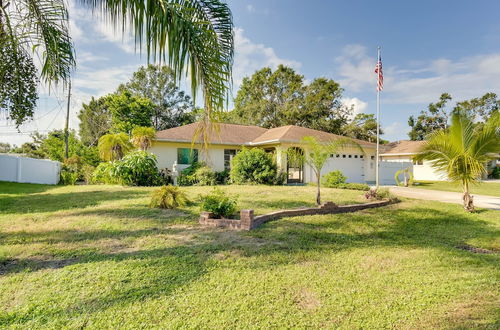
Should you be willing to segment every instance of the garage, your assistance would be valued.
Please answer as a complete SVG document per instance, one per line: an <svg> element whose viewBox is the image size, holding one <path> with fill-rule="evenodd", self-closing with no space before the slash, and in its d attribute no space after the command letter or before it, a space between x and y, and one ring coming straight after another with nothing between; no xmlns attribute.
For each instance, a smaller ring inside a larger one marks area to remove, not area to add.
<svg viewBox="0 0 500 330"><path fill-rule="evenodd" d="M332 154L326 163L322 171L323 175L329 172L336 170L340 170L347 178L346 182L351 183L365 183L364 172L364 165L365 155L358 153L342 153L340 154Z"/></svg>

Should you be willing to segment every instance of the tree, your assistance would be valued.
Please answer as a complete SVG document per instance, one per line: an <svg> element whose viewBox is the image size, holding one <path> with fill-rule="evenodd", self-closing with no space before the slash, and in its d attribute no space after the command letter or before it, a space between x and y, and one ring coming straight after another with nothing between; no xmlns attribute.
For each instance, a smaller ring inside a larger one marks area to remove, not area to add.
<svg viewBox="0 0 500 330"><path fill-rule="evenodd" d="M316 194L316 204L321 205L321 195L320 191L321 181L321 171L331 154L336 154L341 150L349 146L355 146L363 152L361 146L349 138L345 138L334 140L328 143L323 143L313 136L307 136L302 139L302 149L293 148L289 148L287 155L289 158L289 162L295 162L301 164L308 164L313 170L316 176L317 193ZM301 152L303 148L306 152Z"/></svg>
<svg viewBox="0 0 500 330"><path fill-rule="evenodd" d="M83 103L80 111L78 117L80 121L79 128L79 133L82 143L89 146L96 145L101 136L108 133L111 127L111 113L106 102L106 97L101 97L96 100L93 96L88 104Z"/></svg>
<svg viewBox="0 0 500 330"><path fill-rule="evenodd" d="M377 130L377 123L374 114L359 113L345 126L342 129L342 135L371 142L376 142ZM382 129L380 127L379 132L380 135L384 134Z"/></svg>
<svg viewBox="0 0 500 330"><path fill-rule="evenodd" d="M38 80L38 74L34 64L34 56L41 61L41 77L48 83L68 82L71 71L75 64L73 47L68 32L68 14L63 0L24 0L10 1L0 0L0 109L6 111L8 115L18 126L28 119L32 118L38 97L36 87Z"/></svg>
<svg viewBox="0 0 500 330"><path fill-rule="evenodd" d="M188 124L192 122L192 116L190 113L193 108L192 99L177 87L173 70L167 66L150 65L146 67L140 67L138 71L134 73L132 79L127 83L119 86L118 92L129 91L132 95L150 99L155 106L152 118L153 127L157 130L161 130Z"/></svg>
<svg viewBox="0 0 500 330"><path fill-rule="evenodd" d="M484 123L495 113L499 111L500 107L500 100L498 100L496 94L490 92L480 97L460 102L458 102L453 110L455 112L465 111L466 114L473 119L474 122L480 122Z"/></svg>
<svg viewBox="0 0 500 330"><path fill-rule="evenodd" d="M6 143L0 142L0 153L8 153L13 149L11 145L8 143Z"/></svg>
<svg viewBox="0 0 500 330"><path fill-rule="evenodd" d="M456 111L452 114L451 125L448 130L443 129L433 132L429 137L426 143L419 154L414 158L417 160L429 160L434 168L447 174L449 180L462 184L463 194L464 209L469 212L474 211L473 199L470 193L470 185L476 182L480 179L482 174L486 173L486 163L494 157L500 150L500 113L496 113L491 117L487 121L482 129L477 129L471 117L465 112Z"/></svg>
<svg viewBox="0 0 500 330"><path fill-rule="evenodd" d="M292 68L280 65L274 72L269 68L264 68L254 73L251 78L245 77L237 94L235 101L234 117L239 123L259 126L269 128L279 127L285 124L290 113L298 113L302 99L303 85L303 76L296 73Z"/></svg>
<svg viewBox="0 0 500 330"><path fill-rule="evenodd" d="M115 134L107 134L102 136L99 140L98 144L98 148L100 156L103 160L110 161L119 160L123 158L126 153L132 150L132 146L130 142L127 134L123 133L117 133Z"/></svg>
<svg viewBox="0 0 500 330"><path fill-rule="evenodd" d="M453 98L447 93L442 93L439 101L435 103L430 103L427 111L421 111L420 115L416 118L413 116L409 117L408 123L412 130L408 134L411 140L424 140L426 136L436 130L446 129L448 124L448 112L446 108L447 103Z"/></svg>
<svg viewBox="0 0 500 330"><path fill-rule="evenodd" d="M112 117L112 122L111 131L116 132L123 132L129 134L135 126L143 126L148 127L152 126L151 118L154 110L154 104L147 98L132 96L131 92L125 91L119 94L111 94L106 99L106 105L111 113Z"/></svg>
<svg viewBox="0 0 500 330"><path fill-rule="evenodd" d="M143 151L145 151L150 148L152 144L152 140L155 138L156 132L154 128L152 127L146 127L136 126L132 131L132 144L138 148Z"/></svg>

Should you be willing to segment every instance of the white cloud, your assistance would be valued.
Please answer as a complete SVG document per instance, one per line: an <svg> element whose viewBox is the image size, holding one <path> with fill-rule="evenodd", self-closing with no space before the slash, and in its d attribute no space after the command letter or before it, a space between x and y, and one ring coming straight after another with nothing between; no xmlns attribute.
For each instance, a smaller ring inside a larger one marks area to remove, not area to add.
<svg viewBox="0 0 500 330"><path fill-rule="evenodd" d="M270 67L274 69L280 64L289 66L297 70L301 68L301 63L297 61L279 57L273 48L264 46L265 45L252 42L251 40L244 35L244 30L240 28L235 28L235 55L233 69L233 75L234 83L236 88L240 85L243 78L252 74L256 71L264 67Z"/></svg>
<svg viewBox="0 0 500 330"><path fill-rule="evenodd" d="M362 113L367 109L368 103L361 100L355 97L353 98L343 98L342 100L342 104L348 107L352 106L354 111L353 115L357 114Z"/></svg>
<svg viewBox="0 0 500 330"><path fill-rule="evenodd" d="M500 94L500 81L497 77L500 73L500 54L487 54L467 57L456 60L441 58L424 62L408 62L409 68L402 69L384 62L384 101L389 103L410 104L428 103L437 100L442 92L449 92L455 100L461 100L479 96L490 91ZM368 56L366 47L359 45L347 45L343 50L342 55L335 59L338 66L339 81L343 87L352 92L375 90L376 82L374 71L376 56Z"/></svg>
<svg viewBox="0 0 500 330"><path fill-rule="evenodd" d="M246 7L247 12L251 13L255 12L255 7L252 5L250 4L249 3Z"/></svg>

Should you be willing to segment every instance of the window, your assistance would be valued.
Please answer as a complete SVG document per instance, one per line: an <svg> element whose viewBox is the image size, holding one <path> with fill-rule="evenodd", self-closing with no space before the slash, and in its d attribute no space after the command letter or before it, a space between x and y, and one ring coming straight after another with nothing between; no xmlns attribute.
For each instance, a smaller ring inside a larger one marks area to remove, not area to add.
<svg viewBox="0 0 500 330"><path fill-rule="evenodd" d="M225 170L229 170L231 167L231 161L236 154L238 152L234 149L225 149L224 152L224 166Z"/></svg>
<svg viewBox="0 0 500 330"><path fill-rule="evenodd" d="M348 158L352 158L352 155L348 155Z"/></svg>
<svg viewBox="0 0 500 330"><path fill-rule="evenodd" d="M345 154L341 155L344 157L342 158L346 158L346 155Z"/></svg>
<svg viewBox="0 0 500 330"><path fill-rule="evenodd" d="M336 158L339 158L340 156L340 154L336 154Z"/></svg>
<svg viewBox="0 0 500 330"><path fill-rule="evenodd" d="M363 158L365 157L362 155L360 155L361 160Z"/></svg>
<svg viewBox="0 0 500 330"><path fill-rule="evenodd" d="M354 158L358 158L358 155L354 155Z"/></svg>
<svg viewBox="0 0 500 330"><path fill-rule="evenodd" d="M330 158L333 158L334 156L334 154L330 154Z"/></svg>
<svg viewBox="0 0 500 330"><path fill-rule="evenodd" d="M413 164L416 165L423 165L423 161L422 160L416 161L414 159Z"/></svg>
<svg viewBox="0 0 500 330"><path fill-rule="evenodd" d="M375 158L375 156L371 156L371 159L374 160Z"/></svg>
<svg viewBox="0 0 500 330"><path fill-rule="evenodd" d="M197 149L183 148L177 148L177 164L185 165L189 165L193 163L198 161L198 151Z"/></svg>

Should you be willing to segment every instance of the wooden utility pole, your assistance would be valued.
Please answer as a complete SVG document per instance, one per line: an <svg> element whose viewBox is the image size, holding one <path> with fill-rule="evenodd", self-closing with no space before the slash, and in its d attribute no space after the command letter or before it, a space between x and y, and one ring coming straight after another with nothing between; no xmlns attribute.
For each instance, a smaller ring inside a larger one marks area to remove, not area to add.
<svg viewBox="0 0 500 330"><path fill-rule="evenodd" d="M65 127L65 159L67 159L69 154L69 145L68 147L69 139L69 116L70 110L71 90L71 80L69 83L68 95L67 104L67 109Z"/></svg>

